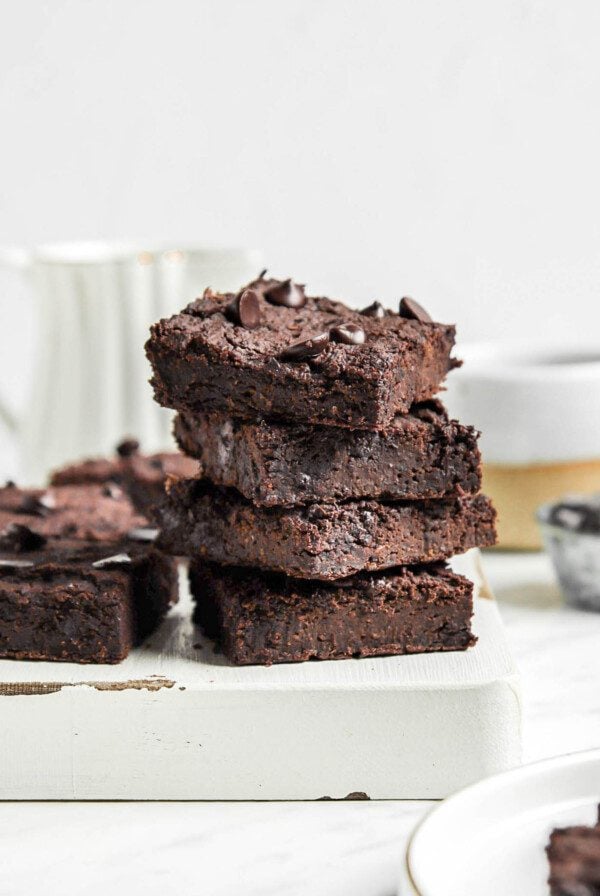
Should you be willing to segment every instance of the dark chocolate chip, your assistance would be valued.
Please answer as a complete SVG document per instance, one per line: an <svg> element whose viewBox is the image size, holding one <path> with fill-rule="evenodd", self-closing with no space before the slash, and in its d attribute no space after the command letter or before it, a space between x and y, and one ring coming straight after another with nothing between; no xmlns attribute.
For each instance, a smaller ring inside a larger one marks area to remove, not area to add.
<svg viewBox="0 0 600 896"><path fill-rule="evenodd" d="M330 329L329 333L331 341L352 345L364 344L366 338L364 330L358 326L353 324L344 324Z"/></svg>
<svg viewBox="0 0 600 896"><path fill-rule="evenodd" d="M16 488L16 483L12 480L7 480L5 484L5 488Z"/></svg>
<svg viewBox="0 0 600 896"><path fill-rule="evenodd" d="M399 312L401 317L408 319L412 319L421 322L433 322L433 320L427 311L417 302L411 298L407 297L403 297L400 302Z"/></svg>
<svg viewBox="0 0 600 896"><path fill-rule="evenodd" d="M35 565L33 561L27 560L14 559L0 558L0 568L16 569L33 567Z"/></svg>
<svg viewBox="0 0 600 896"><path fill-rule="evenodd" d="M17 552L25 552L37 550L43 547L46 543L47 539L38 533L33 531L27 526L15 523L10 523L0 534L0 549Z"/></svg>
<svg viewBox="0 0 600 896"><path fill-rule="evenodd" d="M25 495L18 509L19 512L30 515L34 515L44 517L48 516L55 508L55 501L51 495L45 494L39 496L31 495Z"/></svg>
<svg viewBox="0 0 600 896"><path fill-rule="evenodd" d="M267 272L267 269L263 269L259 274L257 278L258 282L259 281L263 280Z"/></svg>
<svg viewBox="0 0 600 896"><path fill-rule="evenodd" d="M92 566L97 569L102 569L116 566L127 565L131 563L131 557L126 553L119 553L99 560L92 563Z"/></svg>
<svg viewBox="0 0 600 896"><path fill-rule="evenodd" d="M163 462L161 458L151 458L149 461L149 465L153 468L159 470L159 471L163 471Z"/></svg>
<svg viewBox="0 0 600 896"><path fill-rule="evenodd" d="M329 341L329 334L323 333L312 338L290 346L281 352L279 356L280 360L286 361L301 362L317 356L323 352Z"/></svg>
<svg viewBox="0 0 600 896"><path fill-rule="evenodd" d="M139 451L140 445L139 441L133 438L128 438L118 444L116 450L118 455L123 458L129 457L135 454Z"/></svg>
<svg viewBox="0 0 600 896"><path fill-rule="evenodd" d="M305 295L304 288L301 284L295 284L289 278L267 289L264 293L264 298L272 304L292 308L299 308L304 306L307 300Z"/></svg>
<svg viewBox="0 0 600 896"><path fill-rule="evenodd" d="M123 495L123 491L116 483L112 482L107 482L103 487L102 494L115 500L120 499Z"/></svg>
<svg viewBox="0 0 600 896"><path fill-rule="evenodd" d="M132 529L127 532L127 537L132 540L137 541L152 542L158 537L159 531L157 528L145 527L138 527Z"/></svg>
<svg viewBox="0 0 600 896"><path fill-rule="evenodd" d="M360 314L371 318L380 319L384 317L386 313L384 308L379 301L374 301L374 302L360 311Z"/></svg>
<svg viewBox="0 0 600 896"><path fill-rule="evenodd" d="M234 317L236 323L247 329L254 329L261 325L260 301L258 293L254 290L250 289L245 289L236 297L230 307L231 312Z"/></svg>

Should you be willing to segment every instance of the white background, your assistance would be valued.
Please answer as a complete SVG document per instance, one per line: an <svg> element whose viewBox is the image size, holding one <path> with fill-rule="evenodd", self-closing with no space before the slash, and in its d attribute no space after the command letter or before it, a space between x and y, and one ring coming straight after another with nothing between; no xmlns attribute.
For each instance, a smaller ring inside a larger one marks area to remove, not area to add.
<svg viewBox="0 0 600 896"><path fill-rule="evenodd" d="M49 240L126 237L200 241L262 248L271 270L306 281L310 288L361 303L377 297L393 305L403 293L416 296L441 320L457 321L462 339L513 335L593 337L600 322L600 56L600 4L594 0L455 0L451 3L428 0L254 0L21 0L4 5L0 38L0 243L30 244ZM19 394L30 351L22 349L31 326L15 293L5 287L0 293L0 383Z"/></svg>

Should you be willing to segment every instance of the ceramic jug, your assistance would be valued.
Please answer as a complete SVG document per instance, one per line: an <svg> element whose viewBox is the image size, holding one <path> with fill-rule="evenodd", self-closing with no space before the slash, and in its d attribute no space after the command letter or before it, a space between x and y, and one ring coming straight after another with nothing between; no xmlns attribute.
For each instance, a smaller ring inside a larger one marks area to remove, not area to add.
<svg viewBox="0 0 600 896"><path fill-rule="evenodd" d="M129 434L138 438L146 451L172 448L171 413L155 404L148 381L151 372L143 350L150 324L181 309L209 286L221 291L234 290L257 275L263 264L259 252L230 249L215 250L194 246L156 246L79 243L41 247L31 251L1 250L0 265L19 271L26 288L33 293L35 337L30 399L17 420L4 396L0 394L0 419L12 429L17 440L21 482L42 483L53 468L70 460L112 452L120 439ZM3 302L12 301L4 290Z"/></svg>

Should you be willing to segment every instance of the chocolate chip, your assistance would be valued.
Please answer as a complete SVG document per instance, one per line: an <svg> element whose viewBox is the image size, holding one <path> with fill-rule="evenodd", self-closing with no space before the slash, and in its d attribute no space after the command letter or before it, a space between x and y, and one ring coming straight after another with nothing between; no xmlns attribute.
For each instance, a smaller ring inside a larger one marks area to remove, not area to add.
<svg viewBox="0 0 600 896"><path fill-rule="evenodd" d="M252 289L245 289L233 300L228 309L230 315L236 323L247 329L254 329L261 325L260 302L258 293Z"/></svg>
<svg viewBox="0 0 600 896"><path fill-rule="evenodd" d="M159 531L157 528L145 527L137 527L127 531L127 537L132 540L137 541L152 542L158 537Z"/></svg>
<svg viewBox="0 0 600 896"><path fill-rule="evenodd" d="M161 458L150 458L149 465L154 469L161 471L163 471L163 462Z"/></svg>
<svg viewBox="0 0 600 896"><path fill-rule="evenodd" d="M112 482L107 482L103 487L102 491L103 495L115 500L120 499L123 495L123 491L116 483Z"/></svg>
<svg viewBox="0 0 600 896"><path fill-rule="evenodd" d="M46 517L55 509L55 502L52 496L47 494L43 494L39 496L30 494L24 496L18 508L18 511L25 514Z"/></svg>
<svg viewBox="0 0 600 896"><path fill-rule="evenodd" d="M407 319L412 319L421 322L433 322L433 320L427 311L417 302L411 298L407 297L401 299L399 310L400 316Z"/></svg>
<svg viewBox="0 0 600 896"><path fill-rule="evenodd" d="M43 547L46 543L47 539L27 526L15 523L10 523L0 534L0 549L12 551L20 553L37 550Z"/></svg>
<svg viewBox="0 0 600 896"><path fill-rule="evenodd" d="M27 560L0 558L0 568L16 569L33 567L35 565L33 561Z"/></svg>
<svg viewBox="0 0 600 896"><path fill-rule="evenodd" d="M329 341L329 334L323 333L312 338L290 346L281 352L279 356L280 360L298 362L307 360L317 356L325 349Z"/></svg>
<svg viewBox="0 0 600 896"><path fill-rule="evenodd" d="M267 272L267 269L263 269L259 274L257 278L258 282L259 281L263 280Z"/></svg>
<svg viewBox="0 0 600 896"><path fill-rule="evenodd" d="M7 488L16 488L16 483L12 480L7 480L4 487Z"/></svg>
<svg viewBox="0 0 600 896"><path fill-rule="evenodd" d="M378 319L380 319L384 317L386 313L384 308L379 301L374 301L373 303L360 311L360 314L367 317Z"/></svg>
<svg viewBox="0 0 600 896"><path fill-rule="evenodd" d="M304 306L307 300L304 291L304 287L300 284L295 284L289 278L265 290L264 294L264 298L272 304L292 308L299 308Z"/></svg>
<svg viewBox="0 0 600 896"><path fill-rule="evenodd" d="M364 330L356 325L352 324L344 324L330 329L329 334L331 341L352 345L364 344L366 338Z"/></svg>
<svg viewBox="0 0 600 896"><path fill-rule="evenodd" d="M131 557L126 553L122 553L114 555L99 560L92 563L92 566L97 569L102 569L116 566L127 565L131 563Z"/></svg>
<svg viewBox="0 0 600 896"><path fill-rule="evenodd" d="M135 454L139 451L140 445L139 440L132 438L124 439L119 445L118 443L116 450L118 455L123 458L127 458Z"/></svg>

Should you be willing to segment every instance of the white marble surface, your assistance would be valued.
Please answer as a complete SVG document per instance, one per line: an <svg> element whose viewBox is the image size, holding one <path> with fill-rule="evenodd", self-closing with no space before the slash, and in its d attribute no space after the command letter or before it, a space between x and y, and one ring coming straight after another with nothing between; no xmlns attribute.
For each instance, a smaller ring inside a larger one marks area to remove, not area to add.
<svg viewBox="0 0 600 896"><path fill-rule="evenodd" d="M25 896L41 886L46 896L75 893L96 896L110 892L120 894L230 896L243 893L252 896L391 896L395 893L398 869L409 832L432 804L421 802L273 804L161 803L0 803L0 896ZM526 761L600 745L600 617L562 608L546 556L540 555L487 554L485 566L497 596L523 680L525 716L524 743Z"/></svg>

